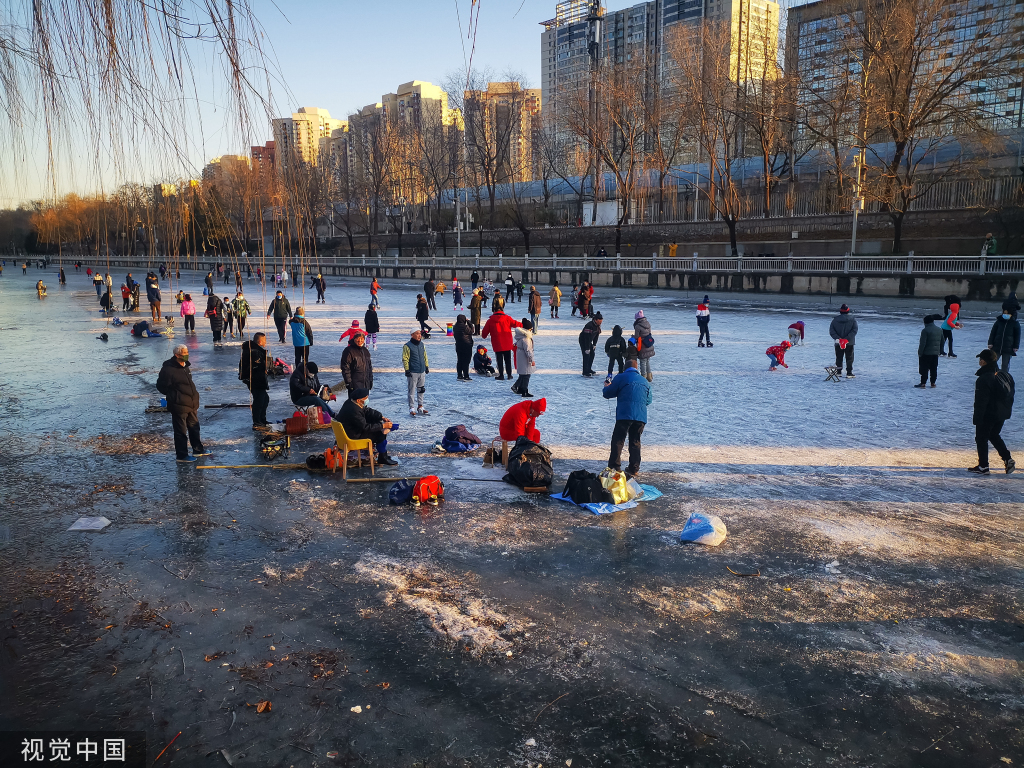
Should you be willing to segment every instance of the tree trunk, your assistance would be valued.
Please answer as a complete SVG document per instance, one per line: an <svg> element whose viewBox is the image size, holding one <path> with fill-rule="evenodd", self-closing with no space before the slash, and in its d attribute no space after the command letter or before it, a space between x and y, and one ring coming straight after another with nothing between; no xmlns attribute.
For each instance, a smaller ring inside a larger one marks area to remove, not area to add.
<svg viewBox="0 0 1024 768"><path fill-rule="evenodd" d="M522 233L524 238L524 244L526 253L528 254L530 250L530 239L531 231L527 228L521 228Z"/></svg>
<svg viewBox="0 0 1024 768"><path fill-rule="evenodd" d="M738 252L736 230L736 221L734 217L724 217L729 230L731 250L731 255L738 258Z"/></svg>
<svg viewBox="0 0 1024 768"><path fill-rule="evenodd" d="M902 212L893 212L891 215L891 219L893 223L893 238L892 253L896 254L901 252L901 246L902 226L905 213L901 211Z"/></svg>
<svg viewBox="0 0 1024 768"><path fill-rule="evenodd" d="M619 255L621 252L622 228L622 223L621 218L616 226L615 251L616 255Z"/></svg>

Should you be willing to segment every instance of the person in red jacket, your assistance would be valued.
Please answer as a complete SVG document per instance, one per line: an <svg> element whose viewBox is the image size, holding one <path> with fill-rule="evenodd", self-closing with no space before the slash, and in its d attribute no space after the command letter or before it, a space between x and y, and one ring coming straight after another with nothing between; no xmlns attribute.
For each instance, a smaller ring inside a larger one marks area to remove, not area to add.
<svg viewBox="0 0 1024 768"><path fill-rule="evenodd" d="M803 321L797 321L789 326L788 329L789 340L791 345L802 344L804 340L805 324Z"/></svg>
<svg viewBox="0 0 1024 768"><path fill-rule="evenodd" d="M769 371L775 371L779 364L788 369L788 365L784 362L784 358L786 351L793 346L789 341L784 341L778 345L770 347L765 351L769 359L770 365Z"/></svg>
<svg viewBox="0 0 1024 768"><path fill-rule="evenodd" d="M483 338L491 337L492 345L497 361L498 375L495 380L504 380L506 372L510 380L513 374L511 352L515 345L512 333L512 328L522 327L522 323L506 315L501 309L492 313L485 325L481 334Z"/></svg>
<svg viewBox="0 0 1024 768"><path fill-rule="evenodd" d="M542 398L537 400L525 400L510 407L501 418L499 426L499 432L502 440L512 443L516 441L518 437L523 436L535 443L539 444L541 436L535 425L536 418L546 411L546 399Z"/></svg>

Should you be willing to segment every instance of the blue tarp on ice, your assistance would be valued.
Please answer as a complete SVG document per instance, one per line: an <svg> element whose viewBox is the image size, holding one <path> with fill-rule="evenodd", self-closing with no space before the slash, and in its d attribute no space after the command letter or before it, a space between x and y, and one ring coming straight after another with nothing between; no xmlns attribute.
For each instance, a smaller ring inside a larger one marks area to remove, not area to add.
<svg viewBox="0 0 1024 768"><path fill-rule="evenodd" d="M639 501L650 501L658 498L664 495L659 490L652 486L644 484L638 484L643 491L643 495L634 500L619 504L605 503L590 503L579 505L597 515L608 514L637 507ZM575 504L571 499L560 492L556 494L551 494L551 498Z"/></svg>

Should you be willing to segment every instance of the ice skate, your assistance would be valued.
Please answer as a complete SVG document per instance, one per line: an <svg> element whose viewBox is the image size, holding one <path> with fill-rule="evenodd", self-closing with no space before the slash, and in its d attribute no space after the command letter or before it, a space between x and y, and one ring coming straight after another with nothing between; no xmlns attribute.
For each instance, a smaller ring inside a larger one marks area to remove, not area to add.
<svg viewBox="0 0 1024 768"><path fill-rule="evenodd" d="M429 411L425 408L424 407L420 407L417 412L421 415L429 415Z"/></svg>
<svg viewBox="0 0 1024 768"><path fill-rule="evenodd" d="M1005 474L1012 474L1015 470L1015 463L1014 459L1010 458L1004 462L1005 468Z"/></svg>
<svg viewBox="0 0 1024 768"><path fill-rule="evenodd" d="M705 345L709 348L712 348L714 345L710 341Z"/></svg>

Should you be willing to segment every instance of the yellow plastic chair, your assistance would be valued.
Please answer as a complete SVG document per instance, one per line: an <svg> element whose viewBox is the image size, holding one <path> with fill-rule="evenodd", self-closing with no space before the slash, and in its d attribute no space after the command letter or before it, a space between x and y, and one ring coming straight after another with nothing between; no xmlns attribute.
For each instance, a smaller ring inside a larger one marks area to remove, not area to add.
<svg viewBox="0 0 1024 768"><path fill-rule="evenodd" d="M348 455L350 451L356 451L358 458L358 465L361 469L361 455L360 450L368 450L371 475L375 475L375 468L373 454L373 442L369 439L354 440L348 437L340 421L332 419L331 424L337 446L343 453L342 463L343 471L343 479L347 481ZM331 472L336 472L336 468Z"/></svg>

